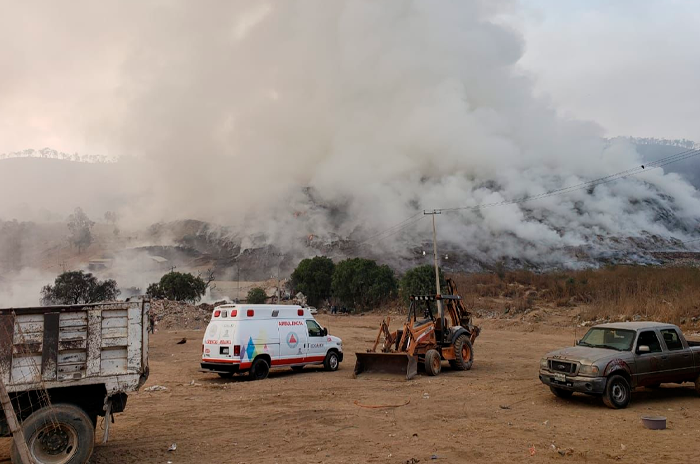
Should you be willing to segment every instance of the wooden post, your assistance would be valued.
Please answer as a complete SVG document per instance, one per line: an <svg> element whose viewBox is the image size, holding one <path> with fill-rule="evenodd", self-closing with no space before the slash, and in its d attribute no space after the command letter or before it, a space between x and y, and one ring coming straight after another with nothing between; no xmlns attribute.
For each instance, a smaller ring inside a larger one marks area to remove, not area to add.
<svg viewBox="0 0 700 464"><path fill-rule="evenodd" d="M13 437L14 442L23 464L35 464L32 459L22 430L5 386L4 380L0 378L0 402L2 405L5 415L7 423Z"/></svg>

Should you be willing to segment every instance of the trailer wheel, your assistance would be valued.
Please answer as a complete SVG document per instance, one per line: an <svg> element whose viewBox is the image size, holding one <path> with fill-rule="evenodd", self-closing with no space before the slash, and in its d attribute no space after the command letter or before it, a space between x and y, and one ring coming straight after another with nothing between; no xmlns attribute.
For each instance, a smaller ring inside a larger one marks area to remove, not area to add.
<svg viewBox="0 0 700 464"><path fill-rule="evenodd" d="M608 379L604 395L603 396L603 400L606 406L615 409L623 409L629 404L631 397L631 389L627 380L622 375L611 375Z"/></svg>
<svg viewBox="0 0 700 464"><path fill-rule="evenodd" d="M326 356L324 363L324 369L327 371L336 371L339 366L339 361L338 354L334 351L330 351Z"/></svg>
<svg viewBox="0 0 700 464"><path fill-rule="evenodd" d="M31 457L38 464L83 464L87 462L93 452L94 442L94 427L92 421L82 409L74 405L63 403L58 403L38 410L30 415L24 422L22 426ZM22 460L13 440L11 451L11 461L16 464L21 464Z"/></svg>
<svg viewBox="0 0 700 464"><path fill-rule="evenodd" d="M455 355L456 359L449 364L455 369L462 370L470 370L473 364L473 348L470 340L467 335L463 334L458 337L455 341L454 346Z"/></svg>
<svg viewBox="0 0 700 464"><path fill-rule="evenodd" d="M441 369L441 361L440 354L435 350L431 349L426 352L424 364L426 373L430 376L434 376L439 374Z"/></svg>
<svg viewBox="0 0 700 464"><path fill-rule="evenodd" d="M262 380L268 377L269 371L269 365L267 361L261 357L257 357L253 362L249 374L250 380Z"/></svg>

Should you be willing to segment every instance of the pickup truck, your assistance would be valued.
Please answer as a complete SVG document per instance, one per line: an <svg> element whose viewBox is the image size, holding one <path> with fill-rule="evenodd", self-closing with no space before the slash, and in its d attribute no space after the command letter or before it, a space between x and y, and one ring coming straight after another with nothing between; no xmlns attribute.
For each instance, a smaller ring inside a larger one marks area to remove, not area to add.
<svg viewBox="0 0 700 464"><path fill-rule="evenodd" d="M4 397L0 411L0 436L10 436L19 431L23 433L31 459L35 464L64 463L79 464L86 463L92 453L98 416L105 416L103 443L107 440L110 420L113 414L124 411L128 392L136 391L148 378L148 338L147 327L149 304L146 300L95 304L0 309L0 395ZM21 451L13 441L11 452L13 463L21 463ZM7 417L6 411L11 414L14 409L14 417Z"/></svg>
<svg viewBox="0 0 700 464"><path fill-rule="evenodd" d="M675 383L694 382L696 391L700 394L700 342L687 341L680 329L675 325L652 322L604 323L593 327L573 347L565 348L548 353L540 360L539 378L558 398L570 398L574 392L600 396L609 408L625 408L630 402L632 390L637 387L655 388L664 383Z"/></svg>

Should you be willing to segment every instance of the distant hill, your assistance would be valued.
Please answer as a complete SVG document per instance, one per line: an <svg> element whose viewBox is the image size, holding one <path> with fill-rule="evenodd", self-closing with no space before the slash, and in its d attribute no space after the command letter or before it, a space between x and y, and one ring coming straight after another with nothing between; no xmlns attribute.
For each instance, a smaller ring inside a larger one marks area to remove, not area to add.
<svg viewBox="0 0 700 464"><path fill-rule="evenodd" d="M118 158L110 157L102 155L81 155L77 153L71 154L55 150L47 147L39 150L27 149L20 151L5 153L0 154L0 160L18 158L56 159L61 160L85 163L114 163L118 161Z"/></svg>

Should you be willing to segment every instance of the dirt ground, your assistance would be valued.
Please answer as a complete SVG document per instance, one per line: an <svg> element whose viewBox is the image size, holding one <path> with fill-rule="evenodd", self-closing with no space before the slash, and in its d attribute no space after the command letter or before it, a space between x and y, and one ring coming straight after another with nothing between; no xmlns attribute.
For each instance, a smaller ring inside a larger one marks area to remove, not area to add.
<svg viewBox="0 0 700 464"><path fill-rule="evenodd" d="M203 331L160 331L151 338L150 364L151 374L146 386L163 385L169 390L131 394L125 412L116 416L108 445L96 444L92 462L100 464L155 463L405 463L532 462L555 461L590 462L693 462L700 453L700 400L690 386L666 387L654 392L642 389L634 394L630 408L610 411L599 399L578 394L568 401L555 398L537 379L538 360L546 351L573 343L575 330L544 325L487 320L475 347L474 369L467 372L451 371L446 363L438 378L421 375L411 381L352 378L355 351L364 351L374 340L380 316L320 316L319 321L344 340L345 359L338 372L329 373L313 367L297 374L288 369L274 370L266 381L252 382L243 377L223 381L215 375L198 372ZM667 431L647 431L639 422L642 415L662 415L668 418ZM368 409L354 403L365 405L407 405L389 409ZM8 458L8 440L0 443L0 460ZM166 451L175 442L177 451ZM187 344L175 344L185 336Z"/></svg>

